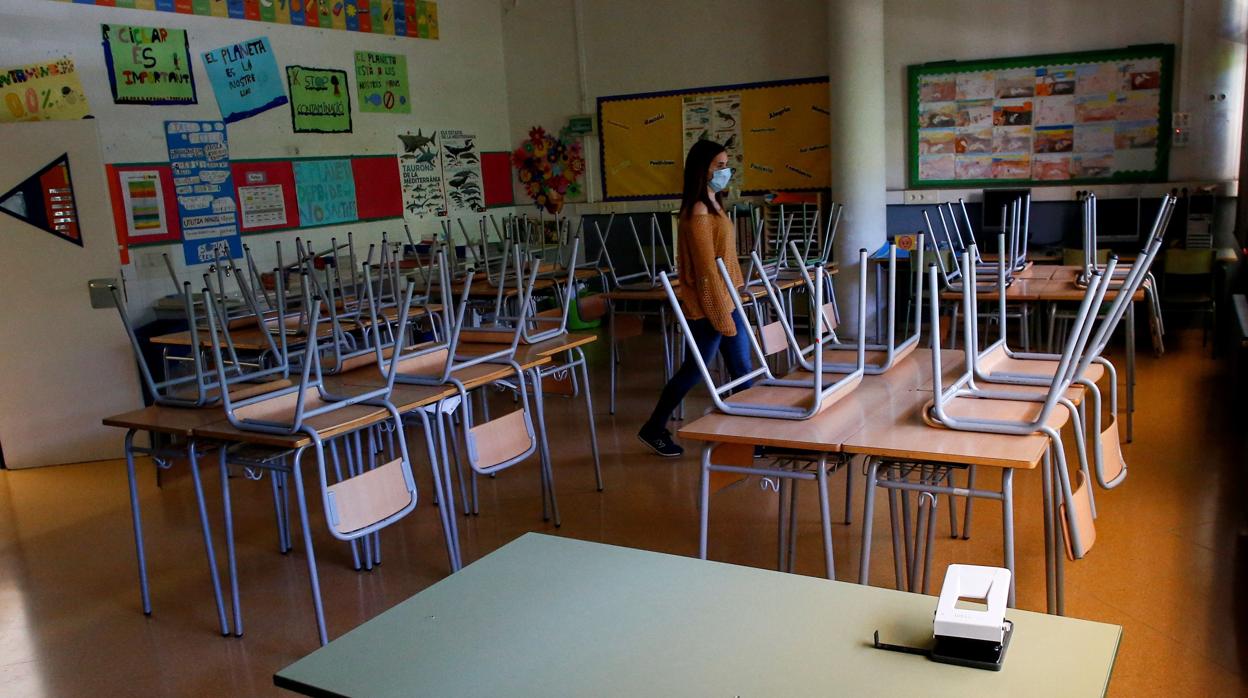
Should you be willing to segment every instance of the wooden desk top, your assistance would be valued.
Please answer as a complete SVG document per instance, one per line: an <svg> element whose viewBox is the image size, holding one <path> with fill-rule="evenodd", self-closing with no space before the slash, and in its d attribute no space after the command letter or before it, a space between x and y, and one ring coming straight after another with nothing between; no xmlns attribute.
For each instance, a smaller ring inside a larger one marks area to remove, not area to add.
<svg viewBox="0 0 1248 698"><path fill-rule="evenodd" d="M304 424L317 432L323 440L358 430L386 419L391 414L384 407L356 404L303 420ZM274 434L236 429L222 416L222 420L195 428L194 435L202 438L284 448L298 448L312 443L311 438L303 433L289 434Z"/></svg>
<svg viewBox="0 0 1248 698"><path fill-rule="evenodd" d="M917 349L885 374L865 376L857 388L830 408L808 420L788 420L707 414L679 430L680 437L722 443L738 443L817 451L858 453L896 458L1005 467L1034 468L1049 441L1043 436L1014 436L955 431L927 426L922 420L921 409L931 398L931 350ZM1002 418L1019 417L1009 410L1020 412L1034 408L1035 403L1000 401L974 401L983 404L969 407L994 410L991 416ZM950 380L963 370L963 352L947 351L942 352L942 370ZM963 414L961 405L953 413L960 416L984 416L974 412ZM1054 418L1066 419L1065 409L1054 411Z"/></svg>
<svg viewBox="0 0 1248 698"><path fill-rule="evenodd" d="M568 350L597 341L597 336L590 334L565 334L536 344L526 345L522 344L517 347L515 358L522 366L546 357L551 357ZM457 353L466 356L477 356L498 351L501 345L488 343L464 343L457 346Z"/></svg>
<svg viewBox="0 0 1248 698"><path fill-rule="evenodd" d="M792 420L734 416L713 412L689 423L679 430L679 437L724 443L738 443L806 450L837 452L848 437L865 426L875 413L898 401L908 405L918 400L914 391L925 379L930 379L930 354L928 349L918 349L885 374L865 376L855 389L819 414L807 420ZM959 352L943 352L951 371L960 371Z"/></svg>
<svg viewBox="0 0 1248 698"><path fill-rule="evenodd" d="M224 419L224 412L220 406L197 408L189 408L154 405L137 410L108 417L101 421L106 426L142 430L190 437L195 429Z"/></svg>
<svg viewBox="0 0 1248 698"><path fill-rule="evenodd" d="M267 350L269 346L262 331L257 327L248 327L231 331L231 338L237 351L258 352ZM150 341L155 345L191 346L191 334L188 330L152 337ZM327 319L319 324L317 338L322 339L332 336L332 326ZM211 348L211 340L207 328L198 332L200 347ZM353 322L341 322L340 326L346 331L356 328ZM302 341L302 335L288 335L288 342ZM280 339L274 333L273 340L275 345L280 343Z"/></svg>
<svg viewBox="0 0 1248 698"><path fill-rule="evenodd" d="M396 696L699 696L929 696L935 698L965 698L976 696L1052 697L1057 685L1064 696L1101 696L1107 689L1122 631L1118 626L1010 609L1006 611L1015 629L1002 672L975 670L871 648L872 632L879 630L882 642L930 646L936 597L529 533L404 601L274 674L276 686L311 695ZM488 666L465 648L491 648Z"/></svg>

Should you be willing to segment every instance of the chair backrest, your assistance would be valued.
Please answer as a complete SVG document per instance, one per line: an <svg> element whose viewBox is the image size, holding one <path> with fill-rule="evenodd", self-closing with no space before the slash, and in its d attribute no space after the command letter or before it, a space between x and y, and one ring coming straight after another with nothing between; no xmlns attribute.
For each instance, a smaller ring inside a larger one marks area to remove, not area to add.
<svg viewBox="0 0 1248 698"><path fill-rule="evenodd" d="M222 404L228 420L234 427L242 430L281 434L291 434L306 430L306 419L364 402L384 403L391 391L397 372L399 352L392 352L385 385L346 397L333 397L324 391L318 342L318 325L324 300L311 294L309 282L303 285L304 306L310 308L308 331L300 365L300 380L294 385L262 394L234 400L228 390L221 391ZM218 314L217 298L206 288L202 294L207 312L212 351L219 382L224 385L229 383L219 334L225 324ZM406 315L400 321L400 337L406 328Z"/></svg>

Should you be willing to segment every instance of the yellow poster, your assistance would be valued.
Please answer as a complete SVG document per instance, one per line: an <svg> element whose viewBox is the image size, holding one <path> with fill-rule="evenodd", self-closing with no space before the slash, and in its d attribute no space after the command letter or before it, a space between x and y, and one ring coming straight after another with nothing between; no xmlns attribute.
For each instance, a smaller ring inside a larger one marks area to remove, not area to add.
<svg viewBox="0 0 1248 698"><path fill-rule="evenodd" d="M0 68L0 122L52 120L75 120L83 118L89 114L89 106L72 59L67 57L48 62L4 68Z"/></svg>
<svg viewBox="0 0 1248 698"><path fill-rule="evenodd" d="M606 194L610 198L660 196L680 193L683 173L682 132L682 103L680 94L670 96L603 102L601 106L601 125Z"/></svg>
<svg viewBox="0 0 1248 698"><path fill-rule="evenodd" d="M830 186L828 87L826 77L809 80L678 91L656 95L605 97L599 101L605 197L612 199L679 195L681 189L684 155L693 141L710 137L729 148L734 184L744 191L813 190Z"/></svg>

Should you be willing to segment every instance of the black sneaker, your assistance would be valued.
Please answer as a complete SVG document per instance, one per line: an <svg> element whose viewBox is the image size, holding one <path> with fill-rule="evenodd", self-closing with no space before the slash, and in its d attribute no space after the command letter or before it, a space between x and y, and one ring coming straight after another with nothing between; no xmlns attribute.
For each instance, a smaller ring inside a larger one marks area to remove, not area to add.
<svg viewBox="0 0 1248 698"><path fill-rule="evenodd" d="M638 433L638 439L652 450L659 456L670 458L680 457L684 453L684 449L674 441L670 431L664 429L654 432L642 431Z"/></svg>

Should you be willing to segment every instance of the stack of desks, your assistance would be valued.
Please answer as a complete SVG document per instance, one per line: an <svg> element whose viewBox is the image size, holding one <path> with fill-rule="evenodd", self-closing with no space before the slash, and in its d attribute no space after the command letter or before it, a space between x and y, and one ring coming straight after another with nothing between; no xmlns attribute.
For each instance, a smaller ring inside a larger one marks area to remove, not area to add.
<svg viewBox="0 0 1248 698"><path fill-rule="evenodd" d="M854 391L809 420L788 420L709 414L679 429L680 437L704 442L703 458L710 458L718 444L732 443L758 445L817 453L859 455L868 457L865 510L859 582L868 582L873 504L877 482L876 467L883 463L921 463L948 466L984 466L1004 469L1000 491L975 490L970 482L960 496L990 498L1003 504L1005 566L1013 571L1012 479L1015 470L1035 470L1048 450L1049 438L1041 434L1021 436L950 430L931 427L923 422L922 409L932 398L931 351L918 349L884 374L866 376ZM962 373L965 366L963 352L942 351L942 371L947 384ZM999 405L984 400L986 408L999 409ZM703 478L704 498L708 482Z"/></svg>
<svg viewBox="0 0 1248 698"><path fill-rule="evenodd" d="M134 460L135 454L148 454L164 460L186 458L192 473L210 573L222 634L229 634L198 464L199 457L213 448L240 445L271 451L274 464L289 455L298 498L304 543L310 552L312 543L299 467L301 454L314 443L308 433L278 434L241 430L231 425L221 407L187 408L155 405L103 419L103 425L126 429L125 452L143 612L150 615L151 606ZM358 404L304 420L324 441L383 422L391 415L385 407ZM396 383L389 399L401 415L412 413L460 393L455 385L426 386ZM553 356L596 340L593 335L566 335L537 345L519 347L515 359L523 371L550 364ZM326 389L348 394L385 384L375 365L324 378ZM455 375L468 391L511 376L514 371L510 365L486 363L472 366ZM454 511L449 488L450 466L433 462L432 467L442 469L440 475L448 488L437 496L450 516L444 527L453 568L457 567L451 548L458 549ZM177 446L147 448L134 445L134 438L140 430L178 440ZM231 582L234 598L235 634L241 634L241 622L231 558ZM498 350L498 345L462 345L464 356ZM228 490L227 472L223 467L220 474L224 491ZM309 572L315 577L313 556L308 554ZM227 455L222 460L241 463ZM245 464L254 465L256 461L250 458ZM322 643L326 638L320 627ZM227 494L227 530L229 523Z"/></svg>

